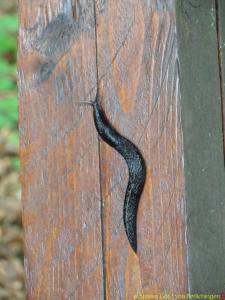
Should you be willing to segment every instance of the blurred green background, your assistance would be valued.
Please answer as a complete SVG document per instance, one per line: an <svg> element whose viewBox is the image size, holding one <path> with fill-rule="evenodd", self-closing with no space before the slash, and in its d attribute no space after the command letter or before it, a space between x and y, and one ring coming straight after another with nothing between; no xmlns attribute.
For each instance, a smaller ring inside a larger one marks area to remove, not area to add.
<svg viewBox="0 0 225 300"><path fill-rule="evenodd" d="M25 299L24 284L23 255L23 242L22 235L21 212L20 190L19 177L19 155L18 150L19 146L18 129L18 105L16 81L16 64L17 42L18 21L17 10L17 1L13 0L1 0L0 5L0 300L9 300Z"/></svg>

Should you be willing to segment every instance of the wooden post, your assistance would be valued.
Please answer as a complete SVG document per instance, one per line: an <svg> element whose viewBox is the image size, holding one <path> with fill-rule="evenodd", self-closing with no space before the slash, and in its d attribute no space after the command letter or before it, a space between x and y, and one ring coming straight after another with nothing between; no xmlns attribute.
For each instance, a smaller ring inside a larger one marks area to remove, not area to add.
<svg viewBox="0 0 225 300"><path fill-rule="evenodd" d="M225 271L223 263L225 198L220 85L215 2L210 0L193 1L157 0L126 1L100 0L70 1L58 0L20 1L20 23L18 68L20 103L21 173L25 246L25 267L28 299L132 299L139 294L156 294L220 293L225 286ZM98 86L101 104L109 120L118 131L136 144L143 154L147 169L147 178L139 206L137 224L138 250L136 255L132 250L127 240L123 224L123 205L128 176L128 170L122 157L98 137L93 121L92 108L78 103L93 100Z"/></svg>

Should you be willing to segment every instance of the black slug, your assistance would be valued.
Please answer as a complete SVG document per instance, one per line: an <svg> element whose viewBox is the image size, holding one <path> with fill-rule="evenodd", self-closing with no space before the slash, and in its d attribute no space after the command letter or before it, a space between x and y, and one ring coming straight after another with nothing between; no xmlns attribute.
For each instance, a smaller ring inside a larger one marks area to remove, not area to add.
<svg viewBox="0 0 225 300"><path fill-rule="evenodd" d="M104 113L97 100L97 95L95 101L91 102L91 104L93 107L94 120L95 126L99 134L104 141L112 147L114 148L122 155L126 162L129 170L129 179L126 191L123 212L123 216L125 229L129 242L131 246L136 253L137 249L137 245L136 222L137 212L139 200L144 186L146 174L146 169L144 160L140 152L136 146L130 141L124 137L119 134L109 123Z"/></svg>

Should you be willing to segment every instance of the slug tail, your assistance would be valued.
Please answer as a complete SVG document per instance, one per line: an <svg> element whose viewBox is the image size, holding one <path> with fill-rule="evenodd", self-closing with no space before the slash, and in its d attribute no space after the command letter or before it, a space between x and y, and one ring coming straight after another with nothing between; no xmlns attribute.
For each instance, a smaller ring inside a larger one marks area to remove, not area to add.
<svg viewBox="0 0 225 300"><path fill-rule="evenodd" d="M140 197L135 193L134 192L133 187L132 189L133 183L129 180L125 196L123 212L123 215L124 225L127 237L130 244L135 253L137 252L137 239L136 224L138 205Z"/></svg>

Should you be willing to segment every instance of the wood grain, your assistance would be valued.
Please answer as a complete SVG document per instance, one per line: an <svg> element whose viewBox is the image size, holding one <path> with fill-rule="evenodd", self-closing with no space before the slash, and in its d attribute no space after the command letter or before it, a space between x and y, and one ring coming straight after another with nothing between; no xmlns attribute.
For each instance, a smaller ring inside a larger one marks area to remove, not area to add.
<svg viewBox="0 0 225 300"><path fill-rule="evenodd" d="M21 178L22 185L23 217L25 244L25 260L26 278L28 299L103 299L102 246L99 175L98 140L92 119L92 112L88 107L77 105L76 101L88 100L95 96L96 88L96 64L94 18L94 10L93 1L68 1L58 0L38 1L26 0L20 2L20 21L18 70L19 74L21 158L22 165Z"/></svg>
<svg viewBox="0 0 225 300"><path fill-rule="evenodd" d="M135 294L146 293L179 293L186 292L187 284L185 246L184 183L182 147L182 139L179 84L175 16L175 3L171 1L110 1L96 1L97 38L99 86L102 98L102 105L113 126L122 134L138 145L144 156L147 167L147 178L139 209L137 226L138 236L138 257L133 253L125 236L122 216L124 196L128 178L127 168L122 158L101 140L100 144L101 172L101 181L104 204L104 240L106 287L107 299L132 299Z"/></svg>

